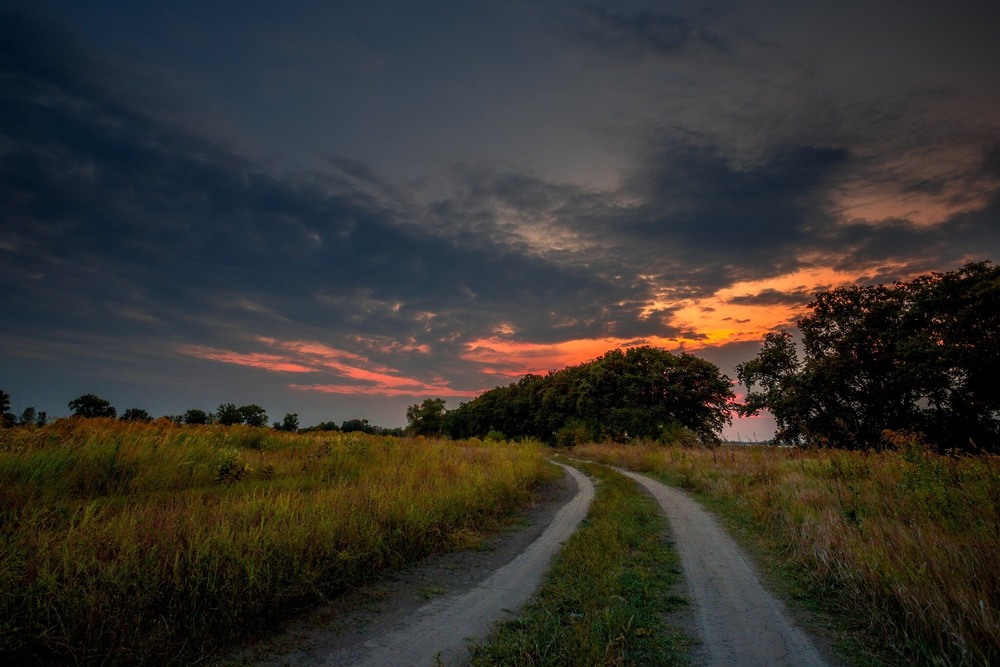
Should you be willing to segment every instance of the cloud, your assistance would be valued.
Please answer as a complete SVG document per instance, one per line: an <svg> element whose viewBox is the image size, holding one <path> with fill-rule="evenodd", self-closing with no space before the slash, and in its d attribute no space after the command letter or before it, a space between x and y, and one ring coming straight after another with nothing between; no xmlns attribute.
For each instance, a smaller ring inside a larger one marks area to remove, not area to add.
<svg viewBox="0 0 1000 667"><path fill-rule="evenodd" d="M748 306L767 306L784 305L799 306L810 301L814 295L810 292L802 290L785 292L771 288L767 288L756 294L750 294L732 297L725 302L729 304Z"/></svg>
<svg viewBox="0 0 1000 667"><path fill-rule="evenodd" d="M221 350L203 346L193 345L179 347L178 352L184 355L215 361L282 373L307 373L316 372L317 369L295 363L278 355L259 353L240 353L228 350Z"/></svg>
<svg viewBox="0 0 1000 667"><path fill-rule="evenodd" d="M598 51L628 60L633 60L645 57L671 57L694 51L707 50L724 53L731 49L729 42L710 28L705 16L696 16L646 10L630 12L593 5L574 12L567 17L567 31L582 43Z"/></svg>
<svg viewBox="0 0 1000 667"><path fill-rule="evenodd" d="M267 348L268 352L242 352L196 345L183 345L177 350L182 355L276 373L289 374L315 373L336 378L340 382L292 383L287 387L295 391L308 391L324 393L393 397L400 396L475 396L480 390L458 389L451 387L445 379L435 375L429 381L403 375L397 370L374 362L353 352L337 349L320 342L297 340L282 340L266 337L256 337L255 342Z"/></svg>

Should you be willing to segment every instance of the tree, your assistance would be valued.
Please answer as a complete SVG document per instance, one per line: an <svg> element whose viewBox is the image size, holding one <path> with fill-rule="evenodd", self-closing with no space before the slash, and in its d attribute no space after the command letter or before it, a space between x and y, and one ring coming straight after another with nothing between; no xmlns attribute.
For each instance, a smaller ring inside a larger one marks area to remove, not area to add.
<svg viewBox="0 0 1000 667"><path fill-rule="evenodd" d="M36 417L36 408L29 406L23 410L18 420L18 425L34 425Z"/></svg>
<svg viewBox="0 0 1000 667"><path fill-rule="evenodd" d="M789 334L772 334L766 338L761 352L752 360L738 366L738 378L748 389L747 402L738 408L740 415L754 415L767 408L779 423L776 437L779 441L856 448L877 446L885 430L920 432L942 447L1000 449L1000 385L995 381L1000 369L1000 269L982 261L949 273L933 273L893 285L851 286L820 293L809 305L811 312L797 322L804 343L801 362Z"/></svg>
<svg viewBox="0 0 1000 667"><path fill-rule="evenodd" d="M41 427L46 425L48 420L47 413L46 411L39 411L36 416L35 423L36 426Z"/></svg>
<svg viewBox="0 0 1000 667"><path fill-rule="evenodd" d="M345 433L356 432L362 432L370 434L377 434L378 428L370 424L369 419L352 419L350 420L345 420L342 424L341 431Z"/></svg>
<svg viewBox="0 0 1000 667"><path fill-rule="evenodd" d="M682 427L692 430L703 442L717 442L723 425L730 421L729 412L734 397L730 380L714 364L688 354L675 355L656 347L643 346L625 350L612 350L596 360L542 376L529 375L506 387L497 387L445 414L443 421L444 432L453 437L482 437L493 429L513 438L534 437L553 444L558 440L647 438L657 439Z"/></svg>
<svg viewBox="0 0 1000 667"><path fill-rule="evenodd" d="M147 423L152 421L152 417L146 410L139 408L131 408L124 410L120 417L122 421Z"/></svg>
<svg viewBox="0 0 1000 667"><path fill-rule="evenodd" d="M73 415L77 417L88 418L115 418L117 414L116 410L108 401L93 394L85 394L69 402L68 407L73 411Z"/></svg>
<svg viewBox="0 0 1000 667"><path fill-rule="evenodd" d="M238 408L241 422L249 426L259 427L263 427L267 425L268 419L267 413L261 406L254 404L249 404Z"/></svg>
<svg viewBox="0 0 1000 667"><path fill-rule="evenodd" d="M220 424L227 426L241 423L242 417L239 408L232 403L225 403L219 405L216 411L216 421Z"/></svg>
<svg viewBox="0 0 1000 667"><path fill-rule="evenodd" d="M288 432L296 432L299 428L298 413L286 413L286 414L281 422L274 422L274 427L276 430Z"/></svg>
<svg viewBox="0 0 1000 667"><path fill-rule="evenodd" d="M420 404L410 405L406 413L410 432L414 435L440 435L442 431L445 411L445 400L440 398L427 398Z"/></svg>
<svg viewBox="0 0 1000 667"><path fill-rule="evenodd" d="M755 358L737 366L737 378L748 389L744 402L736 407L738 414L745 416L757 415L764 410L769 410L776 421L776 441L787 443L798 443L806 441L809 432L808 419L811 397L803 388L805 382L792 337L788 332L766 334L762 349Z"/></svg>
<svg viewBox="0 0 1000 667"><path fill-rule="evenodd" d="M199 409L188 409L183 416L183 423L190 425L208 425L211 421L211 415L206 411Z"/></svg>
<svg viewBox="0 0 1000 667"><path fill-rule="evenodd" d="M10 404L10 395L6 392L0 389L0 426L7 427L13 426L16 422L16 418L15 415L9 412Z"/></svg>
<svg viewBox="0 0 1000 667"><path fill-rule="evenodd" d="M340 431L340 426L335 422L331 420L329 421L324 421L312 426L302 429L303 432L319 432Z"/></svg>

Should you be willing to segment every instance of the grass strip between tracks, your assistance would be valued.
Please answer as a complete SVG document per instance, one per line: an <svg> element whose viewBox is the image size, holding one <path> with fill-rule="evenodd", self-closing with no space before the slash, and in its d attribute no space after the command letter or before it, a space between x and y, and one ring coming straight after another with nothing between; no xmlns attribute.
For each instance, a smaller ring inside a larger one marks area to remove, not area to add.
<svg viewBox="0 0 1000 667"><path fill-rule="evenodd" d="M560 552L538 594L515 619L500 624L492 637L473 649L472 665L680 665L689 663L689 639L668 623L668 614L687 604L673 589L680 576L679 561L673 549L663 539L666 524L653 499L644 494L632 481L601 466L574 464L597 480L597 491L587 519Z"/></svg>

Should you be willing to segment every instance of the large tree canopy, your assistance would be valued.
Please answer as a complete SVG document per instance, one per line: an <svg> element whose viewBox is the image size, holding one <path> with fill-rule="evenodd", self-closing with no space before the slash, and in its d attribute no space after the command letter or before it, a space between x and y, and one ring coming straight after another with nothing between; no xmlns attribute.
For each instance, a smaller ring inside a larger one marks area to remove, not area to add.
<svg viewBox="0 0 1000 667"><path fill-rule="evenodd" d="M802 335L803 355L800 359L789 333L769 334L758 357L737 367L738 378L749 389L745 404L738 408L741 415L751 415L767 408L777 420L779 441L857 448L877 445L884 429L918 431L940 447L998 450L1000 441L1000 268L981 261L952 272L930 274L892 285L853 286L820 293L809 306L812 312L797 323Z"/></svg>
<svg viewBox="0 0 1000 667"><path fill-rule="evenodd" d="M543 376L529 375L506 387L498 387L447 413L444 422L445 432L453 437L481 437L491 431L499 431L508 437L535 437L553 443L561 430L569 428L584 431L591 439L657 438L666 430L680 425L690 429L707 441L716 441L723 425L729 422L729 410L733 396L731 381L712 363L688 354L675 355L660 349L647 346L626 350L612 350L596 360Z"/></svg>

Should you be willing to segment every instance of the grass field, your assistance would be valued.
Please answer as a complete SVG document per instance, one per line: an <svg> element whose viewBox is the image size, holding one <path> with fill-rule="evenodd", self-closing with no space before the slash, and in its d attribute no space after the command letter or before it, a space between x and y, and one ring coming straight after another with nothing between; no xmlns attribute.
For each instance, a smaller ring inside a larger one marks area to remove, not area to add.
<svg viewBox="0 0 1000 667"><path fill-rule="evenodd" d="M136 425L107 420L63 420L45 428L0 429L0 657L8 664L59 662L116 664L191 663L214 650L266 629L274 620L427 553L475 541L476 532L523 507L535 486L557 474L540 446L400 440L355 434L293 435L246 427L184 427L163 423Z"/></svg>
<svg viewBox="0 0 1000 667"><path fill-rule="evenodd" d="M642 492L635 483L602 466L587 465L581 467L598 481L595 498L587 519L558 555L538 594L515 619L500 625L492 637L474 649L472 664L478 667L509 666L576 666L621 665L665 666L688 664L689 640L668 624L666 615L686 603L671 589L680 576L677 555L663 540L665 523L654 500Z"/></svg>
<svg viewBox="0 0 1000 667"><path fill-rule="evenodd" d="M861 662L891 660L903 663L983 665L1000 664L1000 460L996 457L953 457L934 454L914 440L897 436L891 438L891 452L854 452L755 447L724 447L714 450L651 446L587 445L574 448L575 455L649 473L692 491L731 522L746 528L766 555L805 585L809 599L820 602L825 612L837 617L850 636L863 638L874 654L855 649L853 657Z"/></svg>

